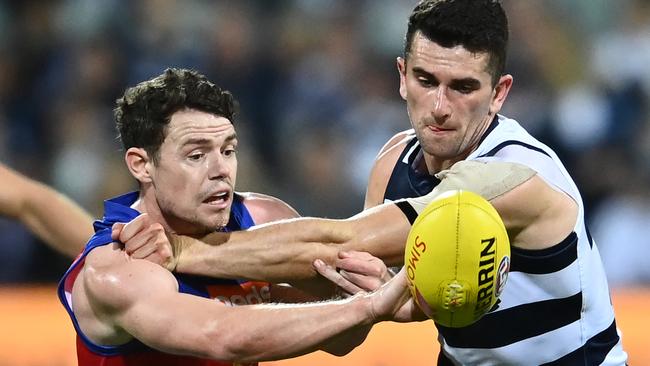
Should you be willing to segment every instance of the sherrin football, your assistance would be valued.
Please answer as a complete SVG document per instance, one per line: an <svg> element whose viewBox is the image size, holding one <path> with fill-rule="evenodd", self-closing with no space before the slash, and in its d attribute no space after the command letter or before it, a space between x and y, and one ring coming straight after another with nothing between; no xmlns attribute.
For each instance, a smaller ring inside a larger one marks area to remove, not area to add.
<svg viewBox="0 0 650 366"><path fill-rule="evenodd" d="M504 225L498 213L490 203L476 193L463 190L453 190L441 194L434 200L419 214L411 228L405 250L405 265L411 294L420 308L439 325L456 328L467 326L477 321L494 306L505 284L510 266L510 248L509 239Z"/></svg>

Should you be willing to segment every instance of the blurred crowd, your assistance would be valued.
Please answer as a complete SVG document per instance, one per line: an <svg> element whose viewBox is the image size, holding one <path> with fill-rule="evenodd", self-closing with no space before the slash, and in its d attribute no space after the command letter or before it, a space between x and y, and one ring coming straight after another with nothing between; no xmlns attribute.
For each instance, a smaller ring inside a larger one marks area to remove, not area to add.
<svg viewBox="0 0 650 366"><path fill-rule="evenodd" d="M171 66L194 68L236 95L241 111L236 121L240 142L238 190L263 192L281 197L305 216L346 217L362 210L366 181L376 153L393 134L409 127L405 106L399 95L395 58L402 54L407 18L416 0L228 0L105 0L9 1L0 1L0 161L67 194L96 216L101 215L103 199L137 188L125 169L112 118L113 103L126 87L156 75ZM558 152L584 195L589 224L603 257L613 287L650 284L650 82L650 2L643 0L503 0L511 24L511 46L507 70L516 80L502 113L514 118ZM57 281L70 261L48 249L17 223L0 220L0 283Z"/></svg>

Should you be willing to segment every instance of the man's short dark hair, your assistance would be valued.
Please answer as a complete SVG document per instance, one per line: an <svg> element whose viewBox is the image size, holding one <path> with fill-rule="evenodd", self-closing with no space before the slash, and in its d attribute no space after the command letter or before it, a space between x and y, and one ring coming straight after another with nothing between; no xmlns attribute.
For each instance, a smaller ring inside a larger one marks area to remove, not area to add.
<svg viewBox="0 0 650 366"><path fill-rule="evenodd" d="M119 135L125 150L131 147L140 147L145 149L155 162L157 162L159 149L166 136L166 129L173 114L178 111L186 108L190 108L224 117L232 122L235 114L236 103L231 93L210 82L205 76L195 71L186 69L168 68L160 75L127 89L122 97L117 99L114 114Z"/></svg>
<svg viewBox="0 0 650 366"><path fill-rule="evenodd" d="M443 47L451 48L459 45L471 52L478 53L485 52L489 53L488 70L492 76L493 86L497 83L505 68L508 39L508 21L504 10L498 0L422 0L415 7L409 18L408 27L405 42L405 59L408 60L414 36L418 30L423 36Z"/></svg>

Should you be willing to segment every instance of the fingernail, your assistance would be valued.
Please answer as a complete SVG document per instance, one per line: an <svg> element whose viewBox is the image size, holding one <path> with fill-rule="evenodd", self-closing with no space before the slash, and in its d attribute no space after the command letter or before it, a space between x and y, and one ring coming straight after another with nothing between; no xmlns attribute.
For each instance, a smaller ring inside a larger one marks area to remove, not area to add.
<svg viewBox="0 0 650 366"><path fill-rule="evenodd" d="M318 267L321 267L325 265L325 264L321 259L318 259L314 260L314 265Z"/></svg>

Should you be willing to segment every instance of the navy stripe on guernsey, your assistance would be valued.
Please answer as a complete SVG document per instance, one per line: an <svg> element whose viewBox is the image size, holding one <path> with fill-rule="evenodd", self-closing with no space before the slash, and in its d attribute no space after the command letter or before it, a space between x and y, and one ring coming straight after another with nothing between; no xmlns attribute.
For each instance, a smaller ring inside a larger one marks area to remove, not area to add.
<svg viewBox="0 0 650 366"><path fill-rule="evenodd" d="M479 141L478 145L481 145L487 137L488 136L489 136L492 131L496 129L499 124L499 120L498 115L495 115L493 119Z"/></svg>
<svg viewBox="0 0 650 366"><path fill-rule="evenodd" d="M480 321L463 328L449 328L437 324L438 330L449 346L464 348L498 348L560 328L579 320L582 306L582 292L575 295L560 299L555 299L529 303L504 310L486 314ZM499 332L494 332L494 329L499 329ZM544 319L543 323L539 319ZM487 338L486 334L491 334Z"/></svg>
<svg viewBox="0 0 650 366"><path fill-rule="evenodd" d="M577 250L578 238L575 232L571 232L563 241L558 244L548 248L539 250L528 250L511 246L511 265L510 272L523 272L531 274L545 274L559 271L569 266L576 260L578 255Z"/></svg>
<svg viewBox="0 0 650 366"><path fill-rule="evenodd" d="M397 201L399 202L395 202L396 206L402 211L409 221L411 225L414 223L418 215L417 211L415 210L411 204L406 201Z"/></svg>
<svg viewBox="0 0 650 366"><path fill-rule="evenodd" d="M549 157L551 156L547 152L540 148L520 141L514 140L509 140L501 143L492 149L488 152L480 155L479 158L495 156L499 151L508 146L517 145L527 148L531 150L539 152Z"/></svg>
<svg viewBox="0 0 650 366"><path fill-rule="evenodd" d="M431 191L435 186L439 184L440 180L434 176L429 175L428 171L423 172L416 168L422 156L421 148L417 139L413 134L411 141L409 141L400 155L395 167L391 174L384 195L384 199L392 201L403 198L413 198L425 195Z"/></svg>
<svg viewBox="0 0 650 366"><path fill-rule="evenodd" d="M590 232L589 228L586 226L586 222L585 225L585 229L588 241L591 249L592 247L593 249L593 243L594 245L593 239Z"/></svg>
<svg viewBox="0 0 650 366"><path fill-rule="evenodd" d="M617 332L616 323L614 320L609 327L603 331L589 339L583 346L568 354L558 359L548 363L545 363L541 366L587 365L599 365L604 361L607 355L611 350L620 340ZM437 366L453 366L455 365L444 352L440 352L437 362Z"/></svg>
<svg viewBox="0 0 650 366"><path fill-rule="evenodd" d="M585 345L570 353L554 361L541 365L545 366L582 365L600 365L605 359L607 355L611 350L620 340L617 331L616 323L614 320L608 328L589 339Z"/></svg>

